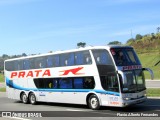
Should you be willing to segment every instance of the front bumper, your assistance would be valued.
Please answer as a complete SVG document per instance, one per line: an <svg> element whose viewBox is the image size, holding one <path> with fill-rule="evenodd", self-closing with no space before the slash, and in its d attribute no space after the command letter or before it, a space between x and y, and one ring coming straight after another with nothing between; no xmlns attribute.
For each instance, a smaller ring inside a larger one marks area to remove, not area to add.
<svg viewBox="0 0 160 120"><path fill-rule="evenodd" d="M133 100L123 100L122 103L122 107L126 107L131 105L138 104L145 102L147 99L147 97L140 97L142 98L138 98Z"/></svg>

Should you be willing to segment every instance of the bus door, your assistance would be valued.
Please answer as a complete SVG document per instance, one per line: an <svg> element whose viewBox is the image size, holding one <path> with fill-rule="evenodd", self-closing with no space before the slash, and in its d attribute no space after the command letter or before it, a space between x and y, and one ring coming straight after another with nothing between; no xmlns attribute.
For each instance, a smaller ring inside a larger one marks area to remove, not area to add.
<svg viewBox="0 0 160 120"><path fill-rule="evenodd" d="M108 73L108 74L104 76L100 76L101 83L102 87L106 92L106 94L107 96L106 95L108 102L108 106L119 106L121 105L120 92L120 87L119 87L120 85L118 80L117 73L115 72L112 72Z"/></svg>

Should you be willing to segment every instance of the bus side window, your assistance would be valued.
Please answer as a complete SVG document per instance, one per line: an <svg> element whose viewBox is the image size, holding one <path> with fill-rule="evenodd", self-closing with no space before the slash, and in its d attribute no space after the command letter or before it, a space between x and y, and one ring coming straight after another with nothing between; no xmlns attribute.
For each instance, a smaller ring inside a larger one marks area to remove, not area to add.
<svg viewBox="0 0 160 120"><path fill-rule="evenodd" d="M53 88L53 80L51 79L44 79L45 87L46 88L50 89Z"/></svg>
<svg viewBox="0 0 160 120"><path fill-rule="evenodd" d="M91 57L86 57L85 63L87 64L91 64L92 62L91 61Z"/></svg>
<svg viewBox="0 0 160 120"><path fill-rule="evenodd" d="M94 57L95 60L98 65L113 65L112 59L111 58L107 50L102 49L100 50L92 50Z"/></svg>
<svg viewBox="0 0 160 120"><path fill-rule="evenodd" d="M54 55L53 60L53 66L55 67L59 67L60 65L60 56L58 55Z"/></svg>
<svg viewBox="0 0 160 120"><path fill-rule="evenodd" d="M93 78L91 77L86 77L84 81L84 88L87 89L93 89L95 87L95 83Z"/></svg>
<svg viewBox="0 0 160 120"><path fill-rule="evenodd" d="M5 69L8 71L13 71L13 61L9 61L5 62Z"/></svg>
<svg viewBox="0 0 160 120"><path fill-rule="evenodd" d="M46 68L46 57L44 55L43 57L39 57L35 58L35 69L42 68Z"/></svg>
<svg viewBox="0 0 160 120"><path fill-rule="evenodd" d="M34 79L35 86L39 89L44 89L45 87L44 79L40 78L38 79Z"/></svg>
<svg viewBox="0 0 160 120"><path fill-rule="evenodd" d="M84 64L83 59L83 53L81 52L76 52L75 55L75 65L80 65Z"/></svg>
<svg viewBox="0 0 160 120"><path fill-rule="evenodd" d="M53 83L52 81L53 84L52 88L54 89L58 88L58 79L54 78L56 79L53 79Z"/></svg>
<svg viewBox="0 0 160 120"><path fill-rule="evenodd" d="M14 71L17 71L18 69L18 61L17 60L12 62L14 62Z"/></svg>
<svg viewBox="0 0 160 120"><path fill-rule="evenodd" d="M74 53L68 53L64 54L61 54L60 57L60 62L61 66L70 66L74 65Z"/></svg>
<svg viewBox="0 0 160 120"><path fill-rule="evenodd" d="M53 56L48 56L47 61L47 67L53 67Z"/></svg>
<svg viewBox="0 0 160 120"><path fill-rule="evenodd" d="M18 63L15 63L18 65L18 69L16 70L23 70L23 60L18 60Z"/></svg>
<svg viewBox="0 0 160 120"><path fill-rule="evenodd" d="M101 59L101 64L105 64L105 65L110 61L107 61L108 56L107 55L106 53L102 52L100 57Z"/></svg>
<svg viewBox="0 0 160 120"><path fill-rule="evenodd" d="M87 64L92 64L91 56L90 55L89 51L85 51L83 52L84 56L84 63Z"/></svg>
<svg viewBox="0 0 160 120"><path fill-rule="evenodd" d="M27 59L23 61L24 70L26 70L30 69L30 64L28 59Z"/></svg>
<svg viewBox="0 0 160 120"><path fill-rule="evenodd" d="M83 78L74 78L74 88L77 89L83 89Z"/></svg>
<svg viewBox="0 0 160 120"><path fill-rule="evenodd" d="M67 65L66 54L61 54L60 57L60 66L66 66Z"/></svg>
<svg viewBox="0 0 160 120"><path fill-rule="evenodd" d="M59 82L59 88L62 89L72 89L73 88L72 85L72 79L70 78L71 79L67 78L63 78L65 79L60 79Z"/></svg>
<svg viewBox="0 0 160 120"><path fill-rule="evenodd" d="M75 61L74 57L74 53L69 53L68 56L68 66L70 66L74 65L74 59Z"/></svg>
<svg viewBox="0 0 160 120"><path fill-rule="evenodd" d="M28 65L30 65L30 69L35 69L35 59L34 58L30 58L29 60L30 64Z"/></svg>

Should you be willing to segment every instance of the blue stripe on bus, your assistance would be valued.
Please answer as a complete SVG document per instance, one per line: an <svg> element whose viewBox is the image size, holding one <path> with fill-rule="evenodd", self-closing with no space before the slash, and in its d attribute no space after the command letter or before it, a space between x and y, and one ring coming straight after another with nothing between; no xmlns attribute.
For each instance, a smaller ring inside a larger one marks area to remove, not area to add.
<svg viewBox="0 0 160 120"><path fill-rule="evenodd" d="M120 96L120 93L116 92L107 91L103 90L99 90L87 89L44 89L30 88L25 88L18 85L14 83L12 82L14 81L10 82L12 81L7 78L6 79L6 85L12 88L20 90L31 91L36 91L51 92L91 92L92 91L97 93L106 94L118 96Z"/></svg>

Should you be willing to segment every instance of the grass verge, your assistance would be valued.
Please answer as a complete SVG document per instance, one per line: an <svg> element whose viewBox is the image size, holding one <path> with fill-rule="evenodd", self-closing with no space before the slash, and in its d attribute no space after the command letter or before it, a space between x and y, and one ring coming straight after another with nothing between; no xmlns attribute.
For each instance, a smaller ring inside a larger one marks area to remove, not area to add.
<svg viewBox="0 0 160 120"><path fill-rule="evenodd" d="M148 88L147 91L147 96L150 97L160 97L160 88Z"/></svg>
<svg viewBox="0 0 160 120"><path fill-rule="evenodd" d="M0 73L0 82L4 82L4 75Z"/></svg>
<svg viewBox="0 0 160 120"><path fill-rule="evenodd" d="M0 92L6 92L6 88L0 88Z"/></svg>
<svg viewBox="0 0 160 120"><path fill-rule="evenodd" d="M160 63L155 66L155 65L160 59L160 53L158 52L149 52L151 53L146 53L138 54L138 56L141 62L143 67L152 69L154 74L154 79L159 80L160 80ZM143 72L145 73L145 77L146 79L150 79L150 75L149 72Z"/></svg>

